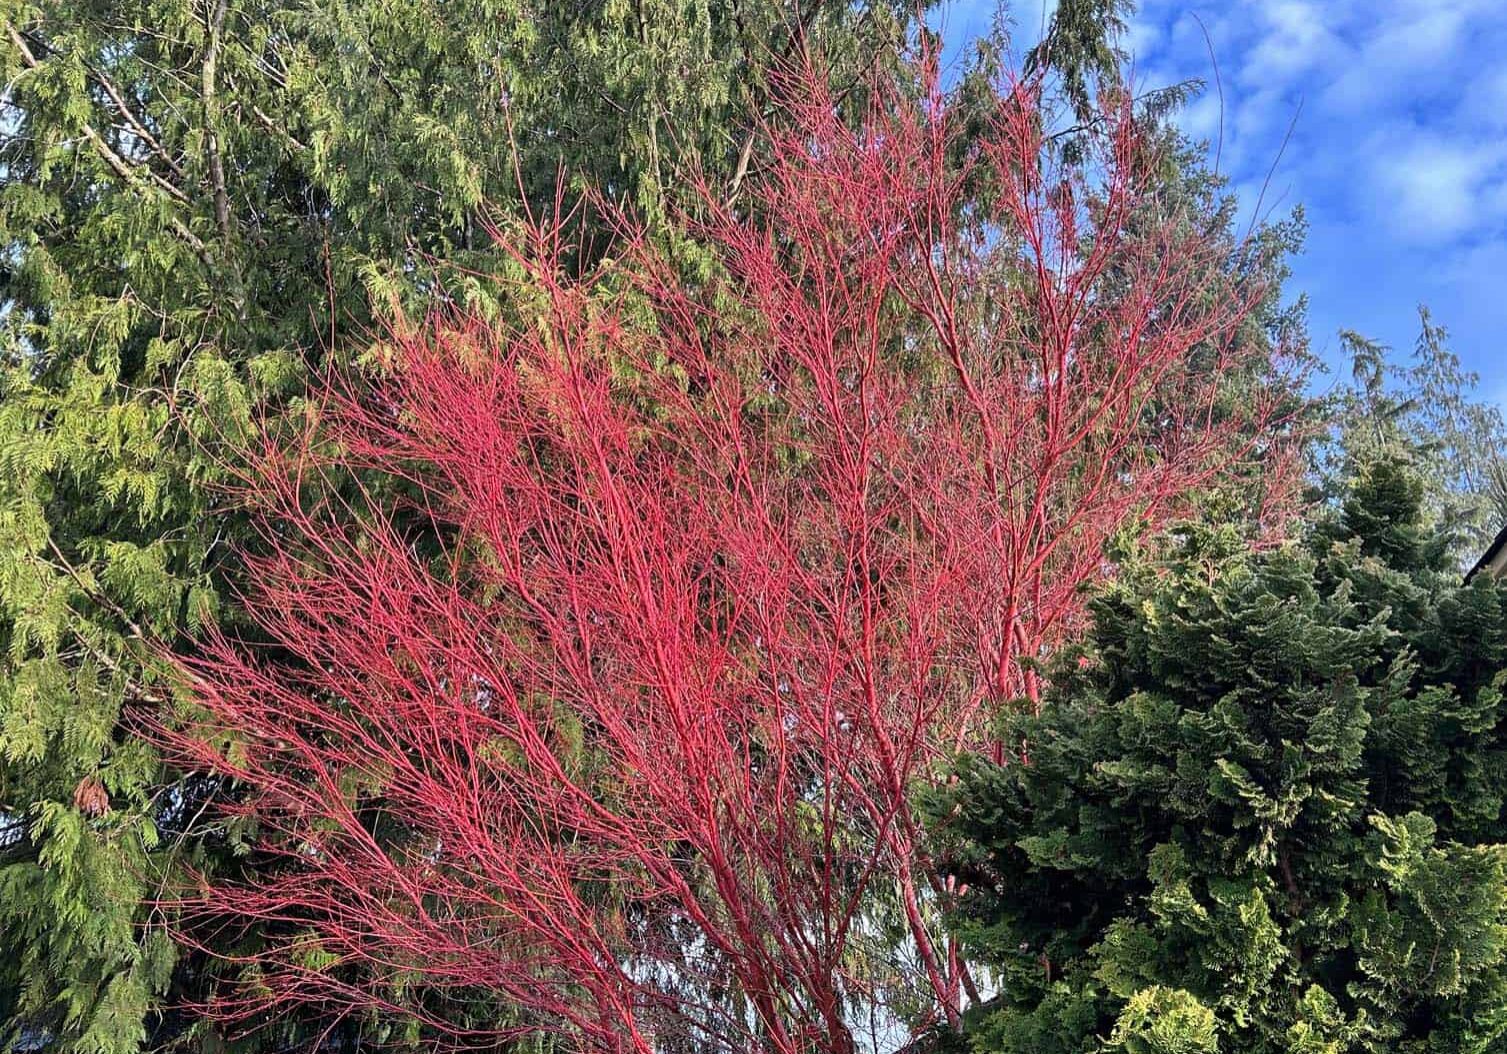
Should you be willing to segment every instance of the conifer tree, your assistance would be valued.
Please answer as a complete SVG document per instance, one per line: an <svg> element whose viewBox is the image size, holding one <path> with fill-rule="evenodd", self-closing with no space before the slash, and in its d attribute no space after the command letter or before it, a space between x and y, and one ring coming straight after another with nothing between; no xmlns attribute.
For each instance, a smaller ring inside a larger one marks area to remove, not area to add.
<svg viewBox="0 0 1507 1054"><path fill-rule="evenodd" d="M1420 328L1410 365L1399 361L1394 350L1351 330L1339 334L1351 377L1327 398L1328 433L1315 449L1321 495L1332 499L1356 466L1386 455L1410 461L1425 487L1425 504L1451 537L1455 556L1465 564L1477 558L1507 521L1507 425L1498 406L1478 393L1479 376L1463 367L1449 345L1447 329L1435 321L1427 308L1419 306Z"/></svg>
<svg viewBox="0 0 1507 1054"><path fill-rule="evenodd" d="M975 1050L1034 1053L1112 1051L1247 1054L1498 1050L1507 1035L1507 729L1500 710L1507 657L1507 589L1482 575L1463 585L1441 538L1424 520L1422 483L1393 461L1374 462L1352 486L1337 515L1302 544L1254 554L1217 529L1188 529L1168 562L1128 575L1097 601L1090 642L1065 658L1047 709L1005 722L1011 753L1003 765L970 758L952 789L931 801L935 826L962 894L955 924L966 945L997 968L997 995L975 1010Z"/></svg>
<svg viewBox="0 0 1507 1054"><path fill-rule="evenodd" d="M880 61L915 9L909 4L615 2L586 4L477 0L453 4L232 0L0 2L0 69L6 86L0 128L0 732L0 1046L47 1037L60 1049L122 1053L162 1023L148 1012L170 983L176 955L149 900L169 870L185 861L204 867L203 836L220 853L226 831L189 833L205 781L171 782L149 749L123 729L122 712L159 703L148 646L190 647L206 617L223 609L241 523L215 503L219 435L247 426L258 402L272 413L299 396L308 359L361 340L369 306L433 295L446 273L445 295L488 310L487 273L497 270L485 224L521 204L547 211L561 172L654 220L691 166L729 197L761 163L752 130L768 103L768 71L807 45L826 54L838 76ZM192 968L178 966L178 984L198 984Z"/></svg>

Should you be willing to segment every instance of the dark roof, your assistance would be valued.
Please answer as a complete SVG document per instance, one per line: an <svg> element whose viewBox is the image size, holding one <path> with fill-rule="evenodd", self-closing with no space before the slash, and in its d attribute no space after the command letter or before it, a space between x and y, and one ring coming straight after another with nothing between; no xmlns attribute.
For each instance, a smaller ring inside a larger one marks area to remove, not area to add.
<svg viewBox="0 0 1507 1054"><path fill-rule="evenodd" d="M1507 546L1507 525L1503 526L1491 544L1467 573L1464 579L1468 582L1478 572L1497 558Z"/></svg>

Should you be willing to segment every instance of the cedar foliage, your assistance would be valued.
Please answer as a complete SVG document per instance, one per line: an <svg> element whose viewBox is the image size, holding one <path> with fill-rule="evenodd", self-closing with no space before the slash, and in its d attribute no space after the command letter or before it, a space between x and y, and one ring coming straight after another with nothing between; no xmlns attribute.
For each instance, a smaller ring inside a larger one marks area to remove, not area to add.
<svg viewBox="0 0 1507 1054"><path fill-rule="evenodd" d="M445 294L484 313L496 309L487 277L499 269L485 225L492 208L551 206L559 171L650 218L660 216L687 165L729 194L760 162L752 128L768 105L767 72L809 42L843 72L869 68L910 21L913 5L725 2L565 3L475 0L454 4L235 0L0 2L0 71L6 85L0 129L0 692L0 1044L47 1035L61 1049L124 1053L147 1039L176 958L159 913L144 905L179 863L212 866L195 828L200 783L178 783L121 723L122 713L161 702L150 647L192 649L207 618L236 618L226 595L244 522L218 505L223 433L248 429L259 403L273 416L301 397L309 360L345 350L378 305L436 295L436 274L450 275ZM204 978L180 966L174 999L193 994ZM235 833L208 831L217 855Z"/></svg>
<svg viewBox="0 0 1507 1054"><path fill-rule="evenodd" d="M1335 519L1313 530L1306 542L1255 555L1215 528L1189 528L1168 562L1128 576L1095 602L1091 640L1069 657L1045 712L1008 720L1002 730L1013 751L1003 766L967 758L954 788L931 802L936 831L966 892L955 921L966 947L998 969L998 994L975 1012L976 1049L1006 1052L1453 1052L1497 1050L1507 1034L1507 735L1501 695L1507 658L1507 588L1482 576L1463 586L1422 511L1423 485L1391 459L1373 463L1350 488Z"/></svg>

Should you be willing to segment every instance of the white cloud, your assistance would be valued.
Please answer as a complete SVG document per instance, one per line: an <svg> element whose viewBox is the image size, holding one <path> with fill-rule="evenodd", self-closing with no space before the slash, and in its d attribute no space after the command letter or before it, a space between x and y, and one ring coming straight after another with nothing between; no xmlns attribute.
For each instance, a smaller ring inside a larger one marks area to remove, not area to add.
<svg viewBox="0 0 1507 1054"><path fill-rule="evenodd" d="M1493 64L1484 68L1474 80L1464 86L1460 103L1459 117L1469 125L1492 130L1507 129L1507 67Z"/></svg>
<svg viewBox="0 0 1507 1054"><path fill-rule="evenodd" d="M1482 226L1494 226L1501 219L1500 200L1503 154L1500 145L1474 145L1444 138L1416 129L1392 129L1373 138L1370 190L1377 213L1386 217L1400 236L1416 242L1440 244L1454 241Z"/></svg>
<svg viewBox="0 0 1507 1054"><path fill-rule="evenodd" d="M1326 16L1332 19L1339 5L1310 3L1306 0L1268 0L1250 6L1266 25L1242 65L1243 78L1250 82L1287 78L1307 72L1343 55L1345 47L1326 20Z"/></svg>
<svg viewBox="0 0 1507 1054"><path fill-rule="evenodd" d="M1141 18L1135 18L1131 22L1121 43L1122 47L1132 56L1139 56L1149 51L1161 37L1163 30L1161 26L1152 24Z"/></svg>
<svg viewBox="0 0 1507 1054"><path fill-rule="evenodd" d="M1226 115L1222 114L1223 106L1215 91L1207 91L1191 103L1178 115L1179 125L1184 133L1195 139L1207 139L1212 143L1220 134L1222 121Z"/></svg>
<svg viewBox="0 0 1507 1054"><path fill-rule="evenodd" d="M1144 0L1128 42L1137 58L1145 88L1198 76L1209 83L1209 93L1179 117L1186 133L1213 141L1220 122L1209 50L1212 45L1224 90L1222 168L1230 177L1248 216L1300 103L1301 115L1271 179L1264 205L1304 203L1312 225L1311 252L1297 265L1304 287L1323 292L1348 313L1360 307L1363 316L1341 323L1365 326L1369 317L1404 329L1377 335L1406 347L1412 340L1410 310L1418 299L1449 309L1456 338L1480 342L1481 350L1460 349L1468 361L1507 364L1502 348L1507 327L1507 300L1499 290L1507 274L1507 69L1499 59L1507 48L1507 1L1491 0ZM1401 301L1401 313L1375 303L1381 295Z"/></svg>
<svg viewBox="0 0 1507 1054"><path fill-rule="evenodd" d="M1357 0L1264 0L1225 6L1201 17L1209 39L1182 0L1148 0L1133 35L1134 45L1175 79L1197 76L1213 82L1212 45L1224 88L1222 163L1239 184L1261 184L1300 105L1301 114L1274 176L1274 184L1288 183L1311 207L1330 208L1350 221L1384 227L1408 242L1438 244L1473 234L1504 219L1501 201L1507 197L1507 152L1482 135L1482 126L1507 127L1507 72L1495 61L1500 46L1507 45L1507 8L1487 0L1395 0L1362 4ZM1220 124L1219 100L1212 89L1180 116L1183 129L1195 137L1213 139Z"/></svg>

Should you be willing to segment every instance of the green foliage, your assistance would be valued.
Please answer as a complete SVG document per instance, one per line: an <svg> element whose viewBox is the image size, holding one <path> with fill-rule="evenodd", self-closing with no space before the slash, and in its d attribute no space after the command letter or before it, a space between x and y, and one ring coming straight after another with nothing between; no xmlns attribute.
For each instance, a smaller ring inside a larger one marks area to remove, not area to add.
<svg viewBox="0 0 1507 1054"><path fill-rule="evenodd" d="M1507 665L1507 588L1481 577L1464 586L1424 513L1422 484L1393 461L1381 461L1353 483L1338 512L1303 544L1252 554L1229 529L1189 528L1164 564L1134 569L1097 601L1090 643L1066 658L1042 715L1009 718L1000 732L1013 751L1004 764L967 761L956 786L932 804L936 833L949 866L969 885L954 922L966 948L997 971L997 996L975 1011L974 1048L1000 1052L1221 1051L1227 1054L1490 1051L1507 1042L1507 731L1501 708Z"/></svg>
<svg viewBox="0 0 1507 1054"><path fill-rule="evenodd" d="M487 231L522 205L548 216L563 173L567 202L588 185L658 224L694 169L729 195L760 158L751 116L769 114L771 67L795 57L802 39L846 78L906 32L914 6L666 0L569 4L506 0L395 4L368 0L0 0L0 64L6 87L0 137L0 776L0 1044L46 1033L60 1050L120 1052L171 1041L179 1026L148 1012L161 996L197 996L211 979L202 964L176 957L147 901L185 860L207 867L238 849L232 832L194 829L178 815L173 837L157 841L153 824L198 804L132 733L129 716L163 702L154 648L188 648L214 612L234 623L235 547L252 541L218 490L228 472L226 442L299 409L305 373L325 355L349 355L369 339L373 304L419 306L447 296L497 311L497 279L508 275ZM607 234L589 211L576 216L582 267L606 249Z"/></svg>
<svg viewBox="0 0 1507 1054"><path fill-rule="evenodd" d="M1118 48L1118 39L1125 31L1136 6L1134 0L1059 0L1052 15L1051 22L1041 40L1027 52L1025 66L1027 73L1050 66L1060 79L1064 98L1080 121L1089 120L1094 114L1098 86L1119 86L1124 53Z"/></svg>
<svg viewBox="0 0 1507 1054"><path fill-rule="evenodd" d="M1132 1054L1216 1054L1218 1049L1215 1015L1188 992L1154 987L1140 990L1132 996L1119 1016L1109 1042L1109 1049Z"/></svg>
<svg viewBox="0 0 1507 1054"><path fill-rule="evenodd" d="M1343 480L1365 465L1385 457L1407 460L1424 484L1426 503L1449 537L1456 556L1466 564L1479 556L1507 520L1507 426L1498 407L1476 395L1478 376L1462 368L1457 356L1449 349L1446 329L1434 322L1427 308L1420 307L1420 330L1411 366L1397 364L1390 349L1349 330L1340 335L1351 378L1330 397L1326 412L1331 431L1316 449L1322 497L1334 498Z"/></svg>

